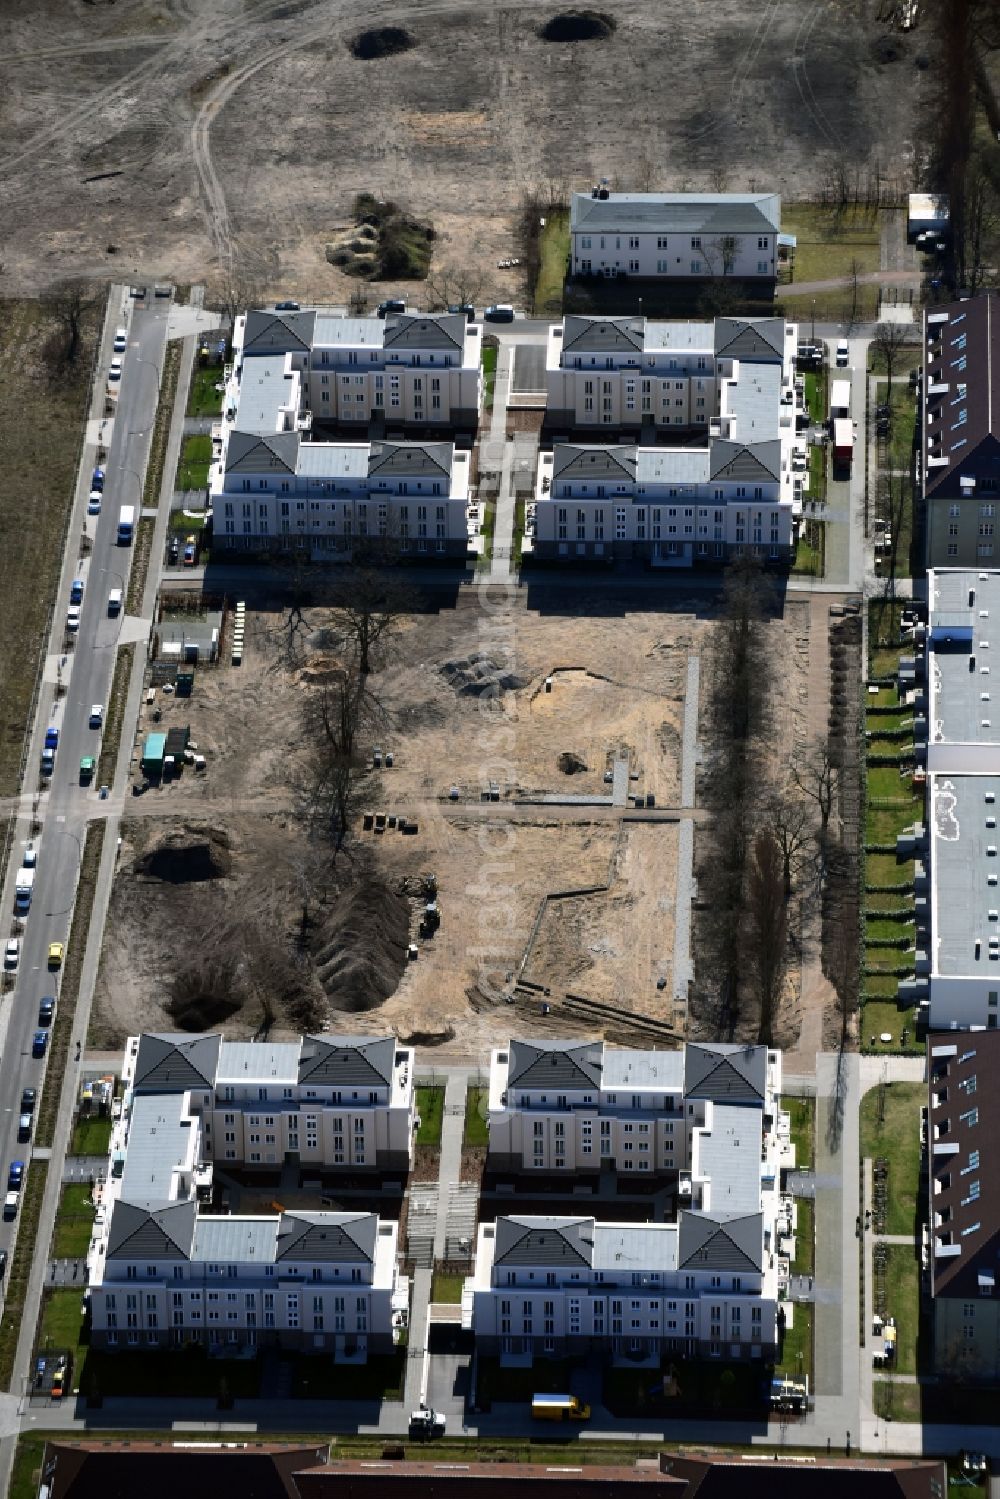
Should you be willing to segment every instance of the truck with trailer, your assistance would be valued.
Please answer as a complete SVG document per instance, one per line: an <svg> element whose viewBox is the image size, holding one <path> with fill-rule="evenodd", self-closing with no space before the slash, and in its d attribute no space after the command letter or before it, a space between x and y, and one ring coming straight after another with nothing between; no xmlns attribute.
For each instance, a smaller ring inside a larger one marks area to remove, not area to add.
<svg viewBox="0 0 1000 1499"><path fill-rule="evenodd" d="M830 420L834 421L839 418L850 417L851 385L850 380L835 379L831 382L830 397Z"/></svg>
<svg viewBox="0 0 1000 1499"><path fill-rule="evenodd" d="M25 914L29 909L32 895L36 872L34 867L27 868L23 867L18 869L15 882L15 911L19 914Z"/></svg>
<svg viewBox="0 0 1000 1499"><path fill-rule="evenodd" d="M585 1421L591 1417L591 1407L575 1396L568 1394L535 1394L532 1399L531 1414L534 1419L554 1421Z"/></svg>
<svg viewBox="0 0 1000 1499"><path fill-rule="evenodd" d="M835 469L845 470L849 473L852 465L854 440L853 424L849 418L838 418L833 423L833 464Z"/></svg>
<svg viewBox="0 0 1000 1499"><path fill-rule="evenodd" d="M131 545L134 536L135 510L134 506L124 505L120 509L117 533L117 541L119 545Z"/></svg>

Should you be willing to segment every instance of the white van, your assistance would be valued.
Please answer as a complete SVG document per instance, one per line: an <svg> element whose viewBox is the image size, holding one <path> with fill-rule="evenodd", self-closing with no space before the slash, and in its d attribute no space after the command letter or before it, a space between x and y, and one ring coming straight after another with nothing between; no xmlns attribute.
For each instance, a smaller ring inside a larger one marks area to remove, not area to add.
<svg viewBox="0 0 1000 1499"><path fill-rule="evenodd" d="M109 615L115 615L119 613L122 607L123 601L123 590L120 588L115 588L109 592L107 609Z"/></svg>
<svg viewBox="0 0 1000 1499"><path fill-rule="evenodd" d="M849 363L849 347L847 339L841 339L837 341L836 350L836 368L847 368Z"/></svg>

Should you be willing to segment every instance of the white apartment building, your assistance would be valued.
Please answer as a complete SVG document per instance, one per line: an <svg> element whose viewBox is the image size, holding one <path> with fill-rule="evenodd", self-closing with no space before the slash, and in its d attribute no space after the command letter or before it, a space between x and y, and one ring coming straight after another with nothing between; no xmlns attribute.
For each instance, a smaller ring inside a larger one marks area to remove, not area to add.
<svg viewBox="0 0 1000 1499"><path fill-rule="evenodd" d="M928 613L925 645L926 707L917 706L917 724L926 730L926 850L930 877L918 863L916 975L922 1017L932 1029L997 1029L1000 1012L1000 838L998 820L1000 801L1000 714L991 706L995 690L992 673L994 652L1000 650L1000 572L934 568L928 572Z"/></svg>
<svg viewBox="0 0 1000 1499"><path fill-rule="evenodd" d="M450 440L431 440L436 432L475 428L481 388L481 329L458 315L399 315L386 318L339 318L313 311L280 314L251 311L235 320L232 367L227 373L223 415L216 432L208 489L213 518L213 547L218 550L306 551L317 560L344 560L387 545L404 556L465 558L469 551L470 455Z"/></svg>
<svg viewBox="0 0 1000 1499"><path fill-rule="evenodd" d="M740 1109L757 1122L744 1127L757 1133L756 1161L766 1159L768 1191L771 1187L778 1155L776 1129L781 1083L781 1054L762 1047L688 1043L682 1051L614 1049L601 1042L513 1040L491 1056L488 1117L490 1170L578 1175L613 1168L621 1172L684 1173L684 1192L698 1202L704 1173L703 1160L717 1107Z"/></svg>
<svg viewBox="0 0 1000 1499"><path fill-rule="evenodd" d="M778 194L708 194L618 193L597 186L589 193L574 193L570 204L571 275L695 281L727 277L773 285L776 277L781 200Z"/></svg>
<svg viewBox="0 0 1000 1499"><path fill-rule="evenodd" d="M798 328L779 319L726 318L707 324L646 324L640 319L569 318L550 334L547 369L551 421L585 435L591 426L608 435L603 443L555 441L551 452L540 452L527 553L541 560L646 559L654 566L677 567L723 562L746 551L774 564L788 561L794 553L796 520L801 512L808 457L795 422L800 401L793 368ZM704 431L704 443L680 447L653 446L658 432L693 429ZM650 445L608 441L613 432L638 428Z"/></svg>
<svg viewBox="0 0 1000 1499"><path fill-rule="evenodd" d="M92 1346L103 1348L174 1348L190 1344L231 1356L269 1346L330 1354L339 1360L364 1362L369 1353L390 1351L407 1305L408 1285L397 1269L397 1225L370 1213L336 1213L284 1210L274 1214L234 1215L204 1211L212 1197L212 1108L216 1092L252 1132L256 1118L263 1150L256 1152L250 1132L246 1161L235 1161L227 1134L223 1157L235 1166L278 1164L278 1115L291 1116L301 1095L305 1138L313 1105L317 1120L327 1105L353 1118L393 1108L381 1042L307 1038L301 1043L299 1076L288 1072L285 1057L268 1043L226 1043L218 1036L146 1036L129 1040L123 1072L124 1107L113 1128L108 1176L97 1213L87 1261ZM413 1091L409 1053L402 1053L408 1087ZM335 1160L313 1165L316 1171L347 1166ZM317 1127L315 1153L326 1133ZM266 1150L270 1118L273 1149Z"/></svg>

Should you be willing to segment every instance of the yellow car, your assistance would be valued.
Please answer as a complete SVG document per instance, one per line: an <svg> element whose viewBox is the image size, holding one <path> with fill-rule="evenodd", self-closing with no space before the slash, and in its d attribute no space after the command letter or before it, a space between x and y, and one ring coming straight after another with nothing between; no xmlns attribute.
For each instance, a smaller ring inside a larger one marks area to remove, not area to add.
<svg viewBox="0 0 1000 1499"><path fill-rule="evenodd" d="M62 966L64 955L64 944L61 942L54 942L49 945L48 952L48 965L49 969L57 969Z"/></svg>

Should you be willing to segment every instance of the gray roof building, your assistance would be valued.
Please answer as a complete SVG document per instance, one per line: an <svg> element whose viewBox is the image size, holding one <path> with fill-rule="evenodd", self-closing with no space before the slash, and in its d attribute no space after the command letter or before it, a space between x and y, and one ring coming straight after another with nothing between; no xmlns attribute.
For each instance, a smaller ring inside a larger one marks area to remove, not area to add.
<svg viewBox="0 0 1000 1499"><path fill-rule="evenodd" d="M726 479L738 482L772 482L781 478L781 442L776 438L750 444L723 438L712 439L710 450L710 479Z"/></svg>
<svg viewBox="0 0 1000 1499"><path fill-rule="evenodd" d="M369 479L377 476L386 478L398 474L407 476L450 479L454 448L450 442L400 443L378 441L371 444L368 468Z"/></svg>
<svg viewBox="0 0 1000 1499"><path fill-rule="evenodd" d="M563 348L564 353L607 353L624 350L643 353L645 336L645 320L641 317L598 318L567 314L564 319Z"/></svg>
<svg viewBox="0 0 1000 1499"><path fill-rule="evenodd" d="M562 443L556 443L553 450L553 479L583 479L598 481L613 481L633 483L636 477L637 449L630 445L615 445L592 446Z"/></svg>
<svg viewBox="0 0 1000 1499"><path fill-rule="evenodd" d="M133 1079L133 1091L178 1092L200 1087L213 1087L217 1071L221 1035L182 1036L175 1034L144 1033L140 1038Z"/></svg>
<svg viewBox="0 0 1000 1499"><path fill-rule="evenodd" d="M292 1262L299 1261L356 1264L360 1261L374 1263L379 1216L372 1213L324 1213L296 1212L282 1214L278 1228L275 1255L276 1262Z"/></svg>
<svg viewBox="0 0 1000 1499"><path fill-rule="evenodd" d="M764 1047L731 1043L698 1043L688 1042L685 1049L684 1093L687 1097L731 1103L763 1104L766 1092L767 1051Z"/></svg>
<svg viewBox="0 0 1000 1499"><path fill-rule="evenodd" d="M325 1086L362 1087L391 1083L396 1049L395 1037L330 1038L319 1036L310 1036L303 1039L298 1068L298 1082Z"/></svg>
<svg viewBox="0 0 1000 1499"><path fill-rule="evenodd" d="M186 1260L191 1258L198 1204L192 1199L175 1203L151 1202L133 1202L120 1199L113 1206L109 1228L106 1255L107 1259L162 1260Z"/></svg>
<svg viewBox="0 0 1000 1499"><path fill-rule="evenodd" d="M763 1217L761 1213L741 1215L718 1212L680 1212L679 1224L678 1269L687 1269L760 1272L763 1268Z"/></svg>
<svg viewBox="0 0 1000 1499"><path fill-rule="evenodd" d="M642 230L664 233L720 234L747 233L774 233L780 230L781 197L777 194L682 194L660 193L612 193L602 196L574 192L571 202L570 231L622 232Z"/></svg>
<svg viewBox="0 0 1000 1499"><path fill-rule="evenodd" d="M603 1044L599 1042L558 1041L539 1043L512 1039L509 1049L508 1087L520 1086L525 1088L600 1086L603 1066Z"/></svg>
<svg viewBox="0 0 1000 1499"><path fill-rule="evenodd" d="M388 314L384 322L384 348L454 351L463 351L465 342L467 323L465 314Z"/></svg>
<svg viewBox="0 0 1000 1499"><path fill-rule="evenodd" d="M715 321L715 342L714 351L717 357L737 358L757 362L772 360L782 361L784 357L785 335L785 319L777 317L755 319L730 317L718 317Z"/></svg>
<svg viewBox="0 0 1000 1499"><path fill-rule="evenodd" d="M301 440L299 432L270 433L248 432L237 429L230 434L226 455L226 470L231 473L268 474L283 474L292 475L296 473Z"/></svg>
<svg viewBox="0 0 1000 1499"><path fill-rule="evenodd" d="M553 1266L578 1264L590 1266L592 1262L594 1223L592 1218L529 1217L525 1218L505 1217L496 1221L494 1264L509 1266Z"/></svg>
<svg viewBox="0 0 1000 1499"><path fill-rule="evenodd" d="M244 354L299 352L308 353L312 345L316 314L314 310L281 313L262 310L252 310L247 313L243 349Z"/></svg>

